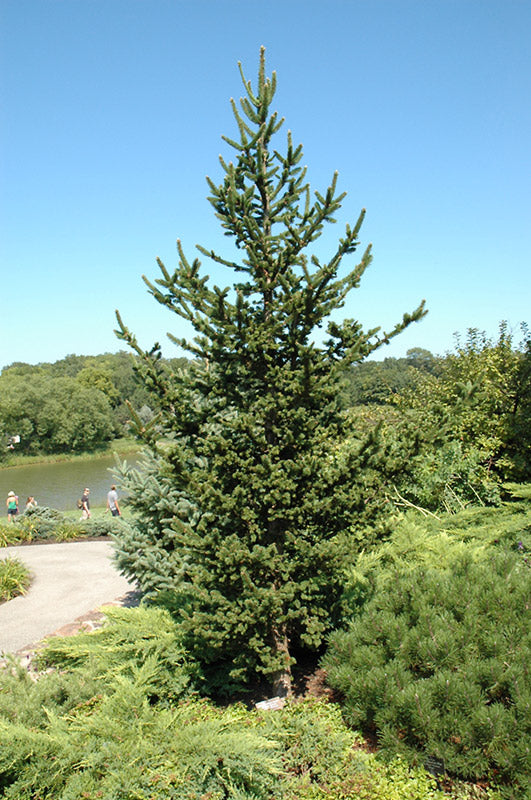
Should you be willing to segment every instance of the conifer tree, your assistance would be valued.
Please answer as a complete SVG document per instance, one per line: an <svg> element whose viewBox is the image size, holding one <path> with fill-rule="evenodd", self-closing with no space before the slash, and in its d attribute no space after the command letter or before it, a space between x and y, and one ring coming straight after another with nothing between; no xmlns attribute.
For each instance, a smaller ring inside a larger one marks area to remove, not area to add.
<svg viewBox="0 0 531 800"><path fill-rule="evenodd" d="M362 447L340 463L333 457L334 444L344 438L346 422L338 404L338 380L347 365L360 361L425 314L423 303L386 334L378 328L366 331L352 318L339 323L330 318L359 282L372 257L369 245L356 265L341 276L342 259L356 251L364 210L353 226L348 225L328 261L308 252L327 224L332 223L345 195L337 192L337 172L326 192L311 194L302 162L302 145L294 145L289 131L283 155L273 143L284 121L271 109L277 77L267 77L262 47L256 90L240 71L245 91L239 106L231 100L239 135L236 139L223 137L235 154L232 162L219 157L224 176L219 186L208 177L209 199L226 235L232 239L239 257L235 260L197 244L198 252L232 275L226 288L213 287L198 258L189 261L178 239L178 266L172 273L158 260L161 276L152 282L143 277L156 300L189 322L196 334L192 342L168 336L193 357L189 370L173 374L161 365L159 346L145 353L119 317L119 335L144 359L141 373L158 415L139 432L155 454L157 468L150 467L143 490L138 475L134 503L139 516L138 537L122 543L119 554L122 569L138 576L144 588L172 594L189 647L228 686L260 674L272 682L275 693L289 693L294 651L299 645L318 648L333 619L339 591L341 567L353 518L366 504L362 478L368 450ZM321 344L315 332L325 324L327 333Z"/></svg>

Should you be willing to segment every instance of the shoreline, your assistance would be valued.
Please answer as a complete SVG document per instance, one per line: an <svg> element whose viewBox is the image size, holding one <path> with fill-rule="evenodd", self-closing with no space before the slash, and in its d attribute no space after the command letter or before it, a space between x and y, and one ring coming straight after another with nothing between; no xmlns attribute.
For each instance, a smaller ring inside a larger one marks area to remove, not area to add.
<svg viewBox="0 0 531 800"><path fill-rule="evenodd" d="M4 462L0 462L0 470L16 467L50 463L71 462L82 460L95 459L115 454L122 455L138 452L142 449L142 443L134 439L124 438L111 441L107 448L95 451L79 453L40 454L32 455L14 455L10 457Z"/></svg>

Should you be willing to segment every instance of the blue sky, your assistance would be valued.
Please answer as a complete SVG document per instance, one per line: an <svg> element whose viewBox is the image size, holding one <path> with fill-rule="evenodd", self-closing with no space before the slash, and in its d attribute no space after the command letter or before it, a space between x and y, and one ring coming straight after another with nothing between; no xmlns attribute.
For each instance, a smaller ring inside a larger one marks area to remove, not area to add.
<svg viewBox="0 0 531 800"><path fill-rule="evenodd" d="M191 257L196 243L222 250L225 244L207 199L205 176L221 179L218 155L231 156L220 135L236 133L228 98L243 94L236 62L255 81L260 45L265 45L268 70L278 72L276 106L297 142L303 143L312 188L323 191L337 169L340 188L348 193L337 221L315 251L324 258L346 223L355 221L362 206L368 210L360 242L373 244L374 261L341 313L386 330L425 297L430 313L378 354L398 357L417 345L438 354L453 348L453 333L475 326L493 336L503 318L517 330L520 321L530 321L531 174L531 4L524 0L268 0L0 0L1 143L0 258L3 294L0 321L0 363L54 361L67 355L112 352L124 347L113 334L116 307L147 349L160 340L165 356L180 355L164 334L188 335L179 318L159 306L148 293L140 275L157 278L156 256L171 270L176 263L176 238ZM205 263L205 270L224 286L231 279Z"/></svg>

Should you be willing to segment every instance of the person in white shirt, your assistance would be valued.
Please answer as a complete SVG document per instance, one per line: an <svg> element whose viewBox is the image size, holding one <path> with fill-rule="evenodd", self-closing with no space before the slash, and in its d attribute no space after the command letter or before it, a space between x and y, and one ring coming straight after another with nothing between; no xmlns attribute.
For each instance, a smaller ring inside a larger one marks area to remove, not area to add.
<svg viewBox="0 0 531 800"><path fill-rule="evenodd" d="M109 510L113 516L121 516L121 511L119 507L117 494L116 487L113 483L110 490L107 495L107 510Z"/></svg>

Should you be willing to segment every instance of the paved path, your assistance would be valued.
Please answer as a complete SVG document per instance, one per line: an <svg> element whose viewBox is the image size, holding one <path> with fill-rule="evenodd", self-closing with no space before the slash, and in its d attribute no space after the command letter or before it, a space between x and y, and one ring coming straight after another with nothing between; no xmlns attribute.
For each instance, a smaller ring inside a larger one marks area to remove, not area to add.
<svg viewBox="0 0 531 800"><path fill-rule="evenodd" d="M135 586L119 574L112 561L112 546L109 541L91 541L19 546L0 548L0 558L13 557L23 562L31 571L32 583L26 595L17 597L0 605L0 653L14 653L27 648L101 606L116 601L123 605L135 604Z"/></svg>

